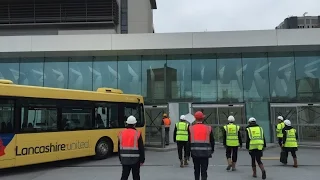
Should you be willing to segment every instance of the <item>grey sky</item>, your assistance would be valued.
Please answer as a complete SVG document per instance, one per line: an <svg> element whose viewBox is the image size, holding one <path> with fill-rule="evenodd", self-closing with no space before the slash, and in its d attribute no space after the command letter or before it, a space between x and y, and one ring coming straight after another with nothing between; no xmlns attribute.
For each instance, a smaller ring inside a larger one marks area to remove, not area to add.
<svg viewBox="0 0 320 180"><path fill-rule="evenodd" d="M188 32L215 31L246 30L269 29L273 29L283 20L290 15L302 16L303 12L308 12L308 15L320 15L320 0L157 0L158 9L154 11L154 20L155 30L157 33L170 32Z"/></svg>

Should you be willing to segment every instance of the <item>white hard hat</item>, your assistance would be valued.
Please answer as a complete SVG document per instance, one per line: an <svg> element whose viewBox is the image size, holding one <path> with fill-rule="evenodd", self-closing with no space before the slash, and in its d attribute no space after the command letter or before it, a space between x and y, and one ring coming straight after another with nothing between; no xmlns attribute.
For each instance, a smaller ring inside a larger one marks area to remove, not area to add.
<svg viewBox="0 0 320 180"><path fill-rule="evenodd" d="M254 117L250 117L252 118L249 118L248 122L250 123L251 122L256 122L256 119Z"/></svg>
<svg viewBox="0 0 320 180"><path fill-rule="evenodd" d="M128 124L132 124L132 125L137 123L137 121L135 117L131 115L131 116L128 117L126 123Z"/></svg>
<svg viewBox="0 0 320 180"><path fill-rule="evenodd" d="M180 120L186 120L185 115L181 115L180 118Z"/></svg>
<svg viewBox="0 0 320 180"><path fill-rule="evenodd" d="M282 116L278 116L277 119L279 120L283 120L283 117Z"/></svg>
<svg viewBox="0 0 320 180"><path fill-rule="evenodd" d="M291 126L291 121L287 119L287 120L284 121L284 124L288 126Z"/></svg>
<svg viewBox="0 0 320 180"><path fill-rule="evenodd" d="M234 116L230 115L228 118L229 123L230 122L234 122L235 120Z"/></svg>

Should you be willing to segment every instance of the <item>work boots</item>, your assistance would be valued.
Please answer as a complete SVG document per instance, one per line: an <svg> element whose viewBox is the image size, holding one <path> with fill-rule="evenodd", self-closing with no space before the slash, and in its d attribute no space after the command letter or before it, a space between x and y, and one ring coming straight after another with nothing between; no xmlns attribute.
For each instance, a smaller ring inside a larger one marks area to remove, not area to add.
<svg viewBox="0 0 320 180"><path fill-rule="evenodd" d="M256 178L257 176L256 167L252 167L253 175L252 176Z"/></svg>
<svg viewBox="0 0 320 180"><path fill-rule="evenodd" d="M186 157L184 160L184 165L187 166L188 166L188 161Z"/></svg>
<svg viewBox="0 0 320 180"><path fill-rule="evenodd" d="M235 165L236 167L236 162L232 162L232 171L236 171Z"/></svg>
<svg viewBox="0 0 320 180"><path fill-rule="evenodd" d="M262 164L260 164L259 167L261 169L262 175L262 179L266 179L266 172L264 168L264 165Z"/></svg>
<svg viewBox="0 0 320 180"><path fill-rule="evenodd" d="M183 168L183 164L184 164L182 159L181 161L180 159L180 167Z"/></svg>
<svg viewBox="0 0 320 180"><path fill-rule="evenodd" d="M226 169L228 172L232 167L232 162L231 158L228 158L227 161L228 165Z"/></svg>
<svg viewBox="0 0 320 180"><path fill-rule="evenodd" d="M297 158L293 158L294 163L293 167L297 168L298 166L297 162Z"/></svg>

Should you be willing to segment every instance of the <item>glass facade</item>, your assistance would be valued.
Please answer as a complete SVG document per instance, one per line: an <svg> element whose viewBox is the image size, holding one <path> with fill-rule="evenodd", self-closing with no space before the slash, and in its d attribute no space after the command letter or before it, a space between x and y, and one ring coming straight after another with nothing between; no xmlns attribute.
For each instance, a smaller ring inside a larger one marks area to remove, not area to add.
<svg viewBox="0 0 320 180"><path fill-rule="evenodd" d="M282 53L250 53L228 54L194 54L190 55L134 56L77 57L13 58L0 58L0 78L9 79L18 84L86 90L95 90L100 87L118 88L127 93L142 94L148 104L157 104L167 102L190 102L223 103L268 102L315 102L320 101L320 52L284 52Z"/></svg>

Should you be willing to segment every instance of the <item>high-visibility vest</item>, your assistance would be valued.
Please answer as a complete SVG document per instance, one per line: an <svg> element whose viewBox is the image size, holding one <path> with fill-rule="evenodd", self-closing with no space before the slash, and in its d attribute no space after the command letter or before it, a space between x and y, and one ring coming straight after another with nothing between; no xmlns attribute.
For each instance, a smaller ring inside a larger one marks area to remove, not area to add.
<svg viewBox="0 0 320 180"><path fill-rule="evenodd" d="M128 128L120 132L118 138L119 138L120 152L120 157L121 163L125 165L129 165L134 164L139 162L139 157L140 157L138 145L138 141L140 137L141 133L138 131L137 130Z"/></svg>
<svg viewBox="0 0 320 180"><path fill-rule="evenodd" d="M253 127L248 127L247 129L250 141L249 148L249 150L258 149L258 150L262 150L264 146L263 129L261 127L257 126Z"/></svg>
<svg viewBox="0 0 320 180"><path fill-rule="evenodd" d="M177 132L176 133L176 141L188 141L188 127L189 127L188 123L184 122L180 122L176 123Z"/></svg>
<svg viewBox="0 0 320 180"><path fill-rule="evenodd" d="M212 130L211 126L209 126L202 124L195 124L195 125L189 127L190 133L190 138L191 154L196 157L210 157L212 153L212 150L210 140L210 134Z"/></svg>
<svg viewBox="0 0 320 180"><path fill-rule="evenodd" d="M232 124L227 124L229 125L225 125L224 128L226 132L226 145L229 146L234 146L232 147L238 146L240 145L239 141L238 134L240 127L236 125Z"/></svg>
<svg viewBox="0 0 320 180"><path fill-rule="evenodd" d="M164 118L163 121L164 126L166 127L170 127L171 123L171 120L168 118Z"/></svg>
<svg viewBox="0 0 320 180"><path fill-rule="evenodd" d="M284 147L292 148L293 147L298 147L298 145L296 137L296 130L293 128L289 130L286 130L286 134L287 133L285 142Z"/></svg>
<svg viewBox="0 0 320 180"><path fill-rule="evenodd" d="M278 139L279 138L282 138L283 136L282 130L285 126L286 125L282 122L280 123L278 123L277 126L276 130L277 134Z"/></svg>

